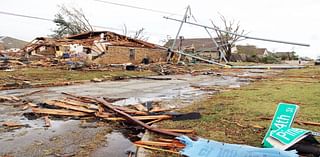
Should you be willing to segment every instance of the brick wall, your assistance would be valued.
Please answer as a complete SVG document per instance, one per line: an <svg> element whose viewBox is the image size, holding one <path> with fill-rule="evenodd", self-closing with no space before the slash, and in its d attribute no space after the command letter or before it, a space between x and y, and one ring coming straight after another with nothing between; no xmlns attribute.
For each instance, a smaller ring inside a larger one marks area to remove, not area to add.
<svg viewBox="0 0 320 157"><path fill-rule="evenodd" d="M107 52L107 53L96 59L93 61L99 64L117 64L128 63L139 64L144 59L142 58L148 57L150 60L150 62L162 62L166 60L167 51L165 50L157 49L141 48L131 47L113 46L109 46ZM131 59L130 56L130 49L134 49L134 57L131 56Z"/></svg>
<svg viewBox="0 0 320 157"><path fill-rule="evenodd" d="M3 43L1 41L0 43L0 50L4 50L5 48Z"/></svg>

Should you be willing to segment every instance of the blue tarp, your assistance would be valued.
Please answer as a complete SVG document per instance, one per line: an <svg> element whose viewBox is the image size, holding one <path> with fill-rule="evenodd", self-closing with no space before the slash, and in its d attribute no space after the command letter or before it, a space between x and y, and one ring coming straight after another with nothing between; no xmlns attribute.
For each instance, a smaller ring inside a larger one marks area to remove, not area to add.
<svg viewBox="0 0 320 157"><path fill-rule="evenodd" d="M284 151L279 149L273 148L259 148L245 145L231 144L224 143L205 139L200 138L196 141L191 140L189 137L185 136L181 136L176 138L186 145L186 146L181 152L182 154L187 156L190 157L298 157L298 156L295 151Z"/></svg>

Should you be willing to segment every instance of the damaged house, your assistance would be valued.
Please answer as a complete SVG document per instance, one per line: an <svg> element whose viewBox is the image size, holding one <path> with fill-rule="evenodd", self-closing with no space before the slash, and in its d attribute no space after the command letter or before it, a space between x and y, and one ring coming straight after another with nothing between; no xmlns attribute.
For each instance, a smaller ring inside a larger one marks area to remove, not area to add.
<svg viewBox="0 0 320 157"><path fill-rule="evenodd" d="M218 45L213 42L211 38L185 38L185 39L180 37L180 39L177 39L175 45L173 49L176 50L182 50L186 53L187 53L198 56L202 58L208 59L210 60L219 59L220 55L219 57ZM174 41L174 39L170 39L164 46L164 47L171 48L172 45ZM217 38L215 38L215 41L219 44L221 44L220 40ZM236 51L236 47L232 47L232 53L235 53Z"/></svg>
<svg viewBox="0 0 320 157"><path fill-rule="evenodd" d="M73 57L85 58L95 63L102 64L116 64L129 63L138 64L144 62L160 62L165 61L167 54L166 49L154 44L150 43L111 32L107 31L96 31L92 32L87 32L75 35L69 36L65 38L61 39L57 39L40 37L34 40L24 48L25 53L29 58L35 56L43 56L47 58L51 58L60 57L64 58Z"/></svg>

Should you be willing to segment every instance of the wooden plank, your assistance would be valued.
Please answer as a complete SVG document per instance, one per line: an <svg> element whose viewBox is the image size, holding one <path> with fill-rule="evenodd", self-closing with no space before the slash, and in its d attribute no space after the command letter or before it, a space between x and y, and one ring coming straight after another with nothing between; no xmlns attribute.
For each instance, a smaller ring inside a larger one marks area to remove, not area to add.
<svg viewBox="0 0 320 157"><path fill-rule="evenodd" d="M92 113L96 112L95 110L91 110L80 106L77 106L71 105L57 101L50 100L46 100L48 101L45 101L45 103L55 106L67 109L71 109L72 110L84 112L88 113Z"/></svg>
<svg viewBox="0 0 320 157"><path fill-rule="evenodd" d="M84 107L89 108L89 105L87 103L83 103L83 102L68 98L63 99L65 100L57 100L57 101L69 104L71 105Z"/></svg>
<svg viewBox="0 0 320 157"><path fill-rule="evenodd" d="M149 125L150 125L161 121L165 119L159 118L161 119L156 119L152 121L145 123Z"/></svg>
<svg viewBox="0 0 320 157"><path fill-rule="evenodd" d="M171 119L172 117L168 115L155 115L153 116L132 116L132 118L139 120L148 120L163 119ZM116 121L123 121L127 119L120 117L109 117L111 118L106 118L107 120Z"/></svg>
<svg viewBox="0 0 320 157"><path fill-rule="evenodd" d="M157 113L158 112L163 112L170 111L170 109L161 108L157 106L153 107L150 111L151 112Z"/></svg>
<svg viewBox="0 0 320 157"><path fill-rule="evenodd" d="M113 115L113 114L105 112L97 112L94 114L98 117L103 118L109 118L115 115Z"/></svg>
<svg viewBox="0 0 320 157"><path fill-rule="evenodd" d="M32 108L40 107L35 104L33 103L28 103L26 104L30 107L34 107Z"/></svg>
<svg viewBox="0 0 320 157"><path fill-rule="evenodd" d="M163 130L173 132L180 133L182 133L191 134L196 132L194 130L190 130L176 129L160 129Z"/></svg>
<svg viewBox="0 0 320 157"><path fill-rule="evenodd" d="M179 154L180 156L180 152L176 151L168 150L155 147L147 146L148 145L143 145L135 144L135 146L140 147L147 149L158 151L169 152L170 153Z"/></svg>
<svg viewBox="0 0 320 157"><path fill-rule="evenodd" d="M164 142L152 141L138 141L134 142L134 144L143 145L154 146L159 147L163 147L178 148L184 148L185 146L185 145L179 142L172 143L168 142Z"/></svg>
<svg viewBox="0 0 320 157"><path fill-rule="evenodd" d="M15 122L11 122L10 121L2 123L2 126L11 127L22 127L26 125Z"/></svg>
<svg viewBox="0 0 320 157"><path fill-rule="evenodd" d="M131 121L136 124L141 126L148 130L153 132L176 137L181 136L181 134L172 132L164 131L160 129L150 127L150 126L139 120L126 113L115 108L109 103L104 100L105 99L100 98L96 98L95 100L100 103L104 105L106 107L115 112L123 117L127 120ZM196 138L190 137L191 138L195 140L196 140Z"/></svg>
<svg viewBox="0 0 320 157"><path fill-rule="evenodd" d="M47 127L51 127L51 122L48 116L44 116L45 125L43 126Z"/></svg>
<svg viewBox="0 0 320 157"><path fill-rule="evenodd" d="M78 117L83 116L87 116L90 114L82 112L74 111L59 109L50 109L36 108L32 108L32 112L39 114L57 115L62 116L78 116Z"/></svg>
<svg viewBox="0 0 320 157"><path fill-rule="evenodd" d="M129 114L140 115L148 115L148 113L147 112L139 111L125 107L119 106L114 106L116 109L120 110Z"/></svg>
<svg viewBox="0 0 320 157"><path fill-rule="evenodd" d="M133 105L136 109L140 111L147 112L148 111L146 107L141 104L135 104L137 105Z"/></svg>
<svg viewBox="0 0 320 157"><path fill-rule="evenodd" d="M307 125L320 126L320 123L318 122L304 121L299 120L295 120L294 122L300 125L302 124ZM271 120L274 118L268 117L259 117L259 119L264 120Z"/></svg>

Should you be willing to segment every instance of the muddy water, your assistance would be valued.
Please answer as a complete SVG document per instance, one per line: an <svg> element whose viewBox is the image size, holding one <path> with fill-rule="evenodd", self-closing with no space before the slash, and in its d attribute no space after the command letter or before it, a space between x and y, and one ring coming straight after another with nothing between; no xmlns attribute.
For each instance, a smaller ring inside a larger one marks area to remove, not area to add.
<svg viewBox="0 0 320 157"><path fill-rule="evenodd" d="M29 111L20 111L16 108L0 105L0 123L6 121L14 121L29 125L29 127L9 131L0 127L0 155L11 154L15 156L54 156L75 154L77 156L111 156L118 157L126 156L125 151L132 146L129 140L119 132L115 131L110 133L111 128L108 126L99 126L95 124L97 122L82 124L82 121L76 120L52 120L52 127L48 128L43 127L44 123L43 119L29 120L21 114ZM117 105L126 105L141 102L159 100L173 108L189 104L206 94L210 91L203 91L198 88L194 88L191 86L198 86L202 87L207 86L239 87L244 84L249 84L248 80L240 79L235 77L208 75L190 76L192 75L177 75L175 76L164 76L172 78L172 80L158 80L142 79L119 81L112 81L97 83L91 83L79 85L60 87L55 87L32 89L23 89L0 91L0 95L5 95L9 94L18 95L41 89L46 89L46 91L41 93L35 94L27 98L36 103L48 99L57 99L62 98L61 92L64 92L87 96L102 96L116 98L128 98L114 103Z"/></svg>

